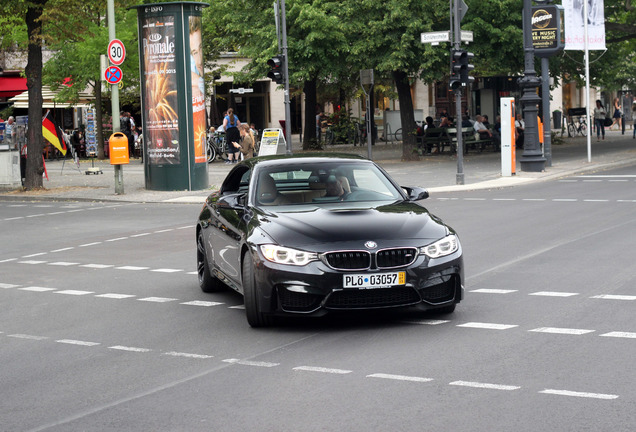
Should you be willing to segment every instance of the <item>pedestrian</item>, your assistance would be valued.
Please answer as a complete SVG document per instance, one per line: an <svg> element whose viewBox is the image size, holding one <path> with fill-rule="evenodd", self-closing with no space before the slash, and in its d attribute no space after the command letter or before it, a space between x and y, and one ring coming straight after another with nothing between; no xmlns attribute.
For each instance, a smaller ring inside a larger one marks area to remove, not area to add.
<svg viewBox="0 0 636 432"><path fill-rule="evenodd" d="M515 132L516 148L523 148L524 144L525 125L525 121L524 121L521 113L517 113L515 123Z"/></svg>
<svg viewBox="0 0 636 432"><path fill-rule="evenodd" d="M614 100L614 107L613 122L611 126L610 127L610 131L614 125L614 124L618 124L619 130L621 130L622 126L621 120L622 114L622 108L620 102L620 100L617 96Z"/></svg>
<svg viewBox="0 0 636 432"><path fill-rule="evenodd" d="M255 146L255 141L254 136L250 127L246 124L242 124L239 128L240 132L241 140L239 148L243 156L243 159L248 159L254 156Z"/></svg>
<svg viewBox="0 0 636 432"><path fill-rule="evenodd" d="M226 133L226 141L228 144L228 160L226 163L232 164L238 162L238 156L240 152L240 144L237 148L234 144L239 142L241 137L238 128L241 124L238 118L234 113L233 108L229 108L223 122L223 127Z"/></svg>
<svg viewBox="0 0 636 432"><path fill-rule="evenodd" d="M316 116L316 138L318 142L320 142L321 136L322 118L323 114L322 110L319 110Z"/></svg>
<svg viewBox="0 0 636 432"><path fill-rule="evenodd" d="M602 134L602 139L605 140L605 128L604 124L606 116L606 111L603 105L601 100L596 100L596 106L594 109L594 122L596 130L597 136L597 142L600 141L601 132Z"/></svg>
<svg viewBox="0 0 636 432"><path fill-rule="evenodd" d="M6 122L5 123L5 141L9 146L10 149L13 143L14 145L15 129L15 120L13 116L10 116ZM17 143L15 143L15 149L17 149Z"/></svg>

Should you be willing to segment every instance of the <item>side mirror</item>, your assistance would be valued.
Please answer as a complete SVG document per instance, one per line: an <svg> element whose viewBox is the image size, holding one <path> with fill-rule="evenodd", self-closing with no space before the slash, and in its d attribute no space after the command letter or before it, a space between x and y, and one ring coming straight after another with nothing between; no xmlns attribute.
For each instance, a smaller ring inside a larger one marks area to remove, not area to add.
<svg viewBox="0 0 636 432"><path fill-rule="evenodd" d="M218 199L216 204L218 208L225 209L239 210L244 208L245 202L245 194L232 194L223 196Z"/></svg>
<svg viewBox="0 0 636 432"><path fill-rule="evenodd" d="M405 186L401 187L406 191L408 195L409 201L417 201L421 200L426 199L430 196L427 190L422 188L416 187L403 187Z"/></svg>

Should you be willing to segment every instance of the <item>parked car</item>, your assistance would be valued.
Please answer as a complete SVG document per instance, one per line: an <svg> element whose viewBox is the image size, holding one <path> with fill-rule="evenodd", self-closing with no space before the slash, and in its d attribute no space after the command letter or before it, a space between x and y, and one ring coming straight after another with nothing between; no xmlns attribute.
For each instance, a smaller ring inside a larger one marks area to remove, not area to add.
<svg viewBox="0 0 636 432"><path fill-rule="evenodd" d="M358 156L313 154L300 156L274 156L253 158L238 164L230 171L219 190L209 195L200 214L196 229L198 282L203 292L213 292L229 287L243 295L248 323L254 327L271 325L276 316L321 316L331 311L339 311L407 307L451 313L464 296L464 283L462 249L456 232L416 202L428 197L428 191L417 187L400 187L379 165Z"/></svg>

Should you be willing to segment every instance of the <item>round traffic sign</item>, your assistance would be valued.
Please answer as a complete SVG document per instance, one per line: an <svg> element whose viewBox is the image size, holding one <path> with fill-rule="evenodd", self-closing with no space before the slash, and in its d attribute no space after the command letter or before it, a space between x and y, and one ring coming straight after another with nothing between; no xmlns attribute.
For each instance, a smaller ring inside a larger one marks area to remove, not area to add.
<svg viewBox="0 0 636 432"><path fill-rule="evenodd" d="M105 74L104 76L106 81L110 84L116 84L120 82L122 78L122 73L121 69L117 66L111 66L106 69Z"/></svg>
<svg viewBox="0 0 636 432"><path fill-rule="evenodd" d="M121 65L125 59L126 51L123 42L117 39L114 39L110 41L108 48L108 55L110 62L116 65Z"/></svg>

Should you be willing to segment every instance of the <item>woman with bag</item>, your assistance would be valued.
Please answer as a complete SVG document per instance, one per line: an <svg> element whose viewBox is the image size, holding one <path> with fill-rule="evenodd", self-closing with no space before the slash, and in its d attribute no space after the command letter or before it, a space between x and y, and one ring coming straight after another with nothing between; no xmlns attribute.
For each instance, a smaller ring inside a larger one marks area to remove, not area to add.
<svg viewBox="0 0 636 432"><path fill-rule="evenodd" d="M610 127L610 131L614 124L618 124L620 131L622 128L621 120L622 114L622 109L620 104L620 100L617 96L614 100L614 108L615 110L613 116L613 122L611 126Z"/></svg>
<svg viewBox="0 0 636 432"><path fill-rule="evenodd" d="M606 112L601 100L596 100L596 106L594 109L594 120L597 136L597 141L600 141L600 136L602 132L603 141L605 138L605 124Z"/></svg>
<svg viewBox="0 0 636 432"><path fill-rule="evenodd" d="M238 158L240 151L240 145L238 149L232 144L240 141L240 133L238 128L241 124L238 118L234 113L233 108L229 108L223 122L223 127L225 131L226 135L226 141L228 144L228 160L226 163L232 164L238 162Z"/></svg>

